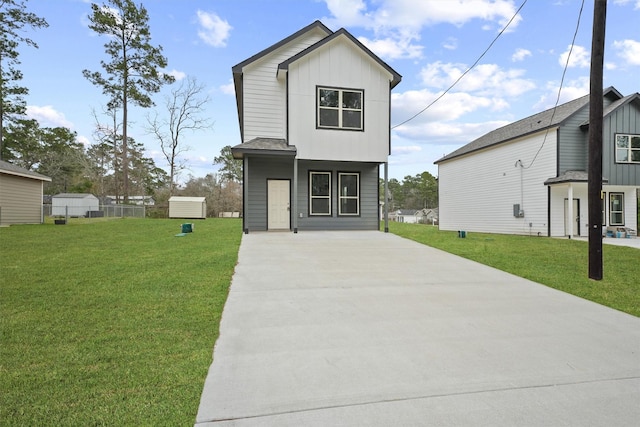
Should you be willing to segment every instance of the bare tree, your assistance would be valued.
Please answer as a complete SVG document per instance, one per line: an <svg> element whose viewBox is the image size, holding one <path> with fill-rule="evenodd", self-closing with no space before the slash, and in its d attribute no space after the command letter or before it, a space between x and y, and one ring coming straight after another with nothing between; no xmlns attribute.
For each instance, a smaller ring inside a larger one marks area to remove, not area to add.
<svg viewBox="0 0 640 427"><path fill-rule="evenodd" d="M209 118L204 115L206 106L210 100L209 96L203 94L205 86L198 83L195 78L189 77L185 81L181 82L180 86L171 90L171 94L165 97L166 116L160 117L156 111L147 116L148 128L149 133L153 134L160 144L161 150L169 166L170 190L170 195L174 194L176 177L188 166L180 156L191 148L183 142L185 132L194 132L209 128L213 125Z"/></svg>

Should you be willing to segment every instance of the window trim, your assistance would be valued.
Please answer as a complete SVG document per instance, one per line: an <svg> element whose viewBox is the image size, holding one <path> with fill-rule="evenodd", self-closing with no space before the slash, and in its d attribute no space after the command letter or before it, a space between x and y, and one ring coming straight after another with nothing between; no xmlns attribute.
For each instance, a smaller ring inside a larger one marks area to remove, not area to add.
<svg viewBox="0 0 640 427"><path fill-rule="evenodd" d="M364 113L365 97L365 93L364 89L360 89L339 87L326 86L316 85L316 129L340 130L349 131L364 132L365 126L365 117ZM339 92L339 96L338 107L320 107L320 90L334 90ZM361 94L361 109L353 109L342 107L342 103L341 103L343 92L356 92ZM331 126L321 125L320 120L320 113L321 109L334 110L338 110L338 126ZM343 111L360 111L360 128L350 127L343 127Z"/></svg>
<svg viewBox="0 0 640 427"><path fill-rule="evenodd" d="M624 193L620 192L609 192L609 218L611 226L624 226L625 224L624 198ZM622 209L613 211L612 206L613 196L620 196L621 208ZM613 213L618 214L618 212L621 216L621 223L613 223Z"/></svg>
<svg viewBox="0 0 640 427"><path fill-rule="evenodd" d="M344 171L342 172L338 172L338 216L358 217L362 214L360 212L361 202L361 173L352 171ZM355 175L357 179L357 196L343 196L340 190L342 186L341 183L342 177L346 175L352 176ZM357 213L342 213L342 199L351 200L357 200Z"/></svg>
<svg viewBox="0 0 640 427"><path fill-rule="evenodd" d="M636 161L632 160L633 156L632 155L634 151L640 153L640 148L632 148L631 143L631 138L640 138L640 135L633 134L619 133L614 134L614 138L615 162L623 164L640 164L640 161ZM624 136L628 137L628 146L626 147L627 156L628 160L620 160L618 157L618 151L626 148L621 148L617 144L617 140L619 136Z"/></svg>
<svg viewBox="0 0 640 427"><path fill-rule="evenodd" d="M315 171L309 170L309 216L318 217L328 217L332 216L332 171ZM313 193L312 180L313 175L324 175L328 176L329 180L329 194L326 196L314 196ZM323 212L321 213L313 213L313 203L314 199L324 199L328 200L328 213Z"/></svg>

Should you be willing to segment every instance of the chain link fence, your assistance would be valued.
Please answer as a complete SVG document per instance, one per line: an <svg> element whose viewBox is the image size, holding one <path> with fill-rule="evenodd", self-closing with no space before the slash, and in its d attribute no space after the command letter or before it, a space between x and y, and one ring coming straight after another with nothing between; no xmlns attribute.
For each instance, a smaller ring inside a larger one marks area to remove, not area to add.
<svg viewBox="0 0 640 427"><path fill-rule="evenodd" d="M98 211L87 211L83 217L121 217L146 218L146 206L126 205L100 205ZM48 204L43 204L43 212L44 216L52 216L52 205Z"/></svg>

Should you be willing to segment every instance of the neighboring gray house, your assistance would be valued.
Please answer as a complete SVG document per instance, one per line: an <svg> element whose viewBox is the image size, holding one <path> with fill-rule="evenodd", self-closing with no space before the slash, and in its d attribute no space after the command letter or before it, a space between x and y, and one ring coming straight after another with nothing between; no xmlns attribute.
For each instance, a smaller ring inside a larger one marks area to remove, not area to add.
<svg viewBox="0 0 640 427"><path fill-rule="evenodd" d="M43 183L52 181L50 178L4 161L0 160L0 225L23 224L39 224L43 222Z"/></svg>
<svg viewBox="0 0 640 427"><path fill-rule="evenodd" d="M376 56L344 29L333 32L317 21L232 68L242 143L232 148L233 157L243 160L243 228L245 233L256 230L378 229L379 169L383 164L386 176L390 151L390 110L391 90L401 81L401 76Z"/></svg>
<svg viewBox="0 0 640 427"><path fill-rule="evenodd" d="M438 208L431 209L429 208L425 208L416 212L417 222L423 224L438 224Z"/></svg>
<svg viewBox="0 0 640 427"><path fill-rule="evenodd" d="M52 197L52 209L51 216L58 216L85 217L89 211L99 211L99 199L92 194L84 193L61 193Z"/></svg>
<svg viewBox="0 0 640 427"><path fill-rule="evenodd" d="M554 236L588 236L587 164L589 100L588 95L490 132L435 162L438 166L440 228L444 230L468 230L481 232ZM622 227L637 229L638 193L640 189L640 94L622 96L614 87L604 89L602 226L612 228Z"/></svg>

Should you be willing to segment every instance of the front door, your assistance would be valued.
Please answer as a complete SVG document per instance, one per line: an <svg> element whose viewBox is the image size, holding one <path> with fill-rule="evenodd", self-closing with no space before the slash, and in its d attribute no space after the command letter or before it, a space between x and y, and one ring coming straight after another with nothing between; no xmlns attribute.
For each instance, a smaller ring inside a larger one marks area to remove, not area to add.
<svg viewBox="0 0 640 427"><path fill-rule="evenodd" d="M268 226L268 230L290 230L290 180L268 180L268 190L267 203L268 207L267 212Z"/></svg>
<svg viewBox="0 0 640 427"><path fill-rule="evenodd" d="M580 222L579 199L573 199L573 218L569 218L569 212L568 199L564 199L565 207L565 235L568 236L570 227L569 226L569 221L573 220L573 236L580 236Z"/></svg>

